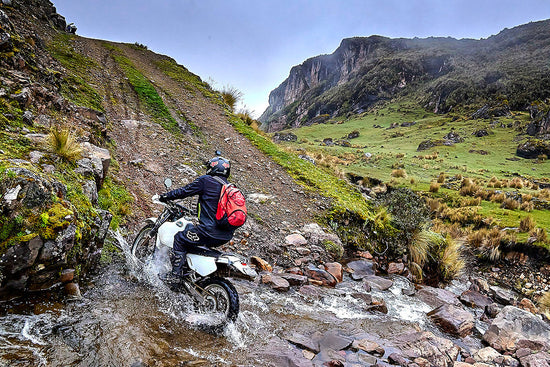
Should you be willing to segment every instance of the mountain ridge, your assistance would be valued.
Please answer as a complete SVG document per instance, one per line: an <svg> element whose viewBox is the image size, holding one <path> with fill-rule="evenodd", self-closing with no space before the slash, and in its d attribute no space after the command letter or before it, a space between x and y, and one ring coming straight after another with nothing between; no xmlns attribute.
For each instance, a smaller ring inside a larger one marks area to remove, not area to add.
<svg viewBox="0 0 550 367"><path fill-rule="evenodd" d="M450 112L458 106L473 109L479 108L485 103L494 103L499 99L506 99L510 109L524 110L532 101L550 96L549 66L544 60L550 53L550 19L526 24L502 31L486 39L460 39L437 37L407 39L403 38L393 39L381 36L355 37L344 39L332 54L313 57L291 68L288 78L270 93L269 106L260 117L264 130L271 131L300 126L320 115L338 116L343 117L362 113L378 103L403 95L413 96L425 109L440 113ZM533 84L541 87L526 94L522 89Z"/></svg>

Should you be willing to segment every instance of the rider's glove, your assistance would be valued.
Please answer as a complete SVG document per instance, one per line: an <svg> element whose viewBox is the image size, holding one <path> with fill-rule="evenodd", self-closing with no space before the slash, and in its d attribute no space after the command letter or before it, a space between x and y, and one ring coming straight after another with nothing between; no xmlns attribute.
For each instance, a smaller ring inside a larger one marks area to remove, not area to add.
<svg viewBox="0 0 550 367"><path fill-rule="evenodd" d="M169 200L166 195L167 194L161 194L158 199L161 202L165 203Z"/></svg>

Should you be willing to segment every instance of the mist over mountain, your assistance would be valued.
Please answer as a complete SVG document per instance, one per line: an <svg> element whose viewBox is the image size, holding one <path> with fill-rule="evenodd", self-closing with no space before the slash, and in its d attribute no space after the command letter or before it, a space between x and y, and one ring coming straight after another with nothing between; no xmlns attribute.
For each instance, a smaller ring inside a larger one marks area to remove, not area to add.
<svg viewBox="0 0 550 367"><path fill-rule="evenodd" d="M486 104L501 110L524 110L534 101L550 97L550 19L503 30L496 35L482 40L445 38L406 39L402 38L393 39L376 35L344 39L333 54L313 57L292 68L288 78L269 94L269 106L260 118L265 130L272 131L309 124L319 119L360 114L379 103L403 96L413 100L427 110L437 113L446 113L458 110L476 110Z"/></svg>

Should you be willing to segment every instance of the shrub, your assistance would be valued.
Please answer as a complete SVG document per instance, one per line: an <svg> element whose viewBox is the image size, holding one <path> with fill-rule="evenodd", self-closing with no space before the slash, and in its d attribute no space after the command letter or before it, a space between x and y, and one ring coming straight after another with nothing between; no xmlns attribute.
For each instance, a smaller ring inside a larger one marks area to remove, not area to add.
<svg viewBox="0 0 550 367"><path fill-rule="evenodd" d="M531 215L527 215L527 216L523 218L520 222L519 227L520 232L529 232L533 230L536 226L536 222L535 221Z"/></svg>
<svg viewBox="0 0 550 367"><path fill-rule="evenodd" d="M505 209L514 210L519 208L520 204L520 203L512 198L507 198L502 202L501 207Z"/></svg>
<svg viewBox="0 0 550 367"><path fill-rule="evenodd" d="M439 183L433 182L430 185L429 190L430 192L437 193L439 191L440 185Z"/></svg>
<svg viewBox="0 0 550 367"><path fill-rule="evenodd" d="M393 170L392 171L391 176L394 177L398 178L402 178L406 177L406 171L403 169L395 169Z"/></svg>
<svg viewBox="0 0 550 367"><path fill-rule="evenodd" d="M225 86L220 93L224 101L228 106L231 112L234 112L237 104L242 98L243 93L236 88L231 86Z"/></svg>
<svg viewBox="0 0 550 367"><path fill-rule="evenodd" d="M81 146L76 139L68 129L61 129L56 127L51 129L47 140L50 148L52 152L58 155L69 162L73 162L80 158L82 150Z"/></svg>

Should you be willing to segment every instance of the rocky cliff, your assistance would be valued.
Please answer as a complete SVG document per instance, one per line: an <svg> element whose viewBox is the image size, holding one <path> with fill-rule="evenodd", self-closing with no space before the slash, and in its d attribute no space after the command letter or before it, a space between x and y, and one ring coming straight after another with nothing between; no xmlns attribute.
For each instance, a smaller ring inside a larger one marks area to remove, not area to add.
<svg viewBox="0 0 550 367"><path fill-rule="evenodd" d="M317 117L325 115L331 117L362 113L378 103L399 96L407 95L413 97L424 107L437 113L445 113L458 108L479 108L485 103L497 104L505 100L507 107L518 110L524 109L534 100L548 98L550 89L549 68L544 60L550 53L550 20L528 24L500 32L498 35L482 40L442 38L412 39L393 39L377 36L344 39L333 54L314 57L291 69L289 77L269 95L269 106L259 119L267 131L274 131L289 127L295 127L310 123Z"/></svg>

